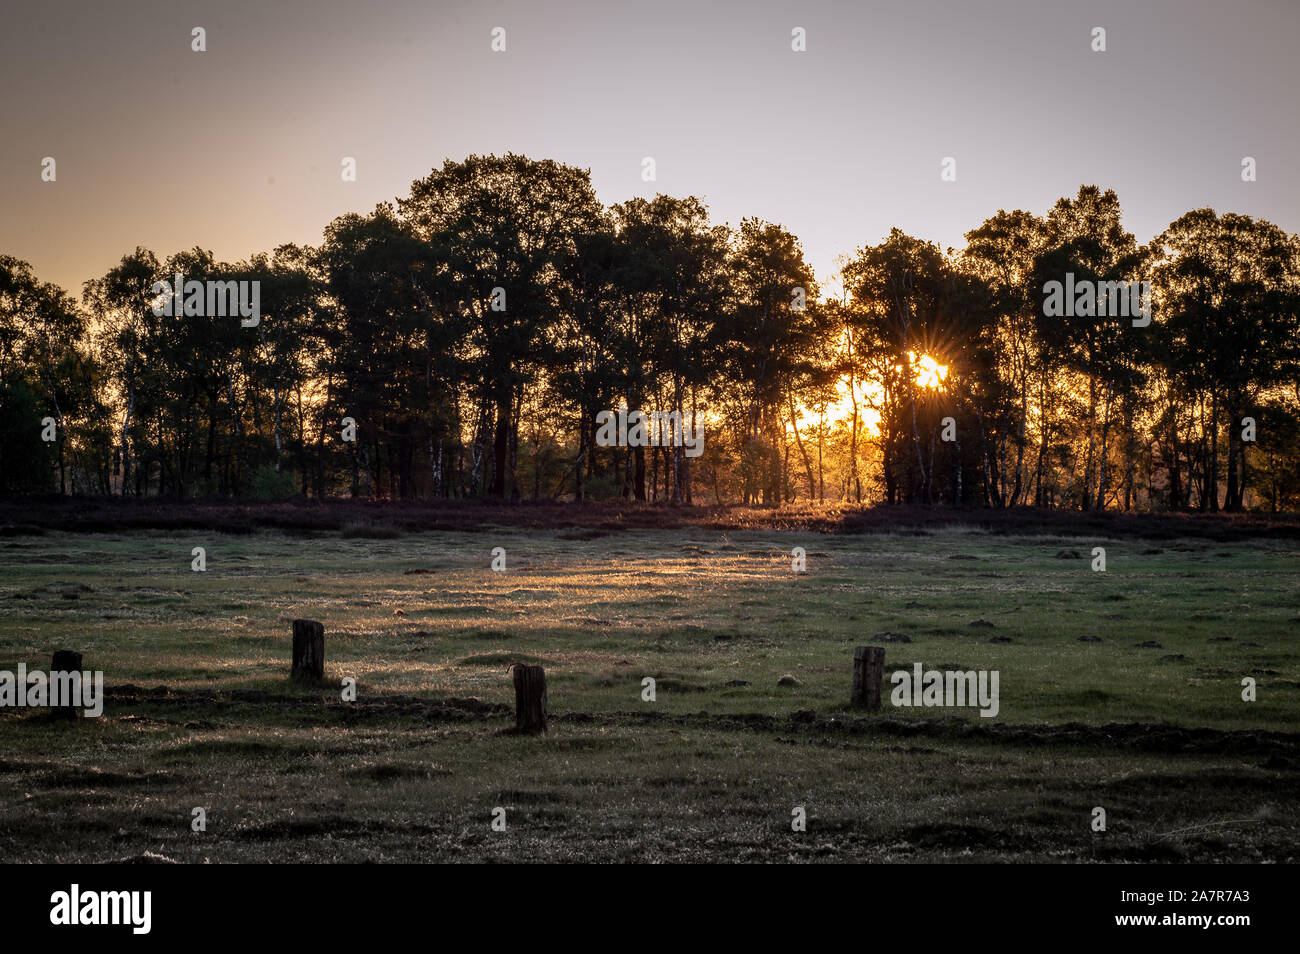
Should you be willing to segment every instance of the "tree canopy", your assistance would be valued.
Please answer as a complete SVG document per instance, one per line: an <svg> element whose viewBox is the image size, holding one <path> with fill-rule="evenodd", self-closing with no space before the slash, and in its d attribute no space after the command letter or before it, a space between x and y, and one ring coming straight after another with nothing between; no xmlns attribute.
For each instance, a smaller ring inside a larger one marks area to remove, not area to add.
<svg viewBox="0 0 1300 954"><path fill-rule="evenodd" d="M0 492L142 496L616 498L674 503L866 502L1099 509L1294 509L1300 506L1300 238L1264 220L1206 209L1190 210L1144 247L1124 227L1116 193L1086 185L1042 214L1002 209L966 233L966 247L951 251L897 230L843 258L838 298L825 296L793 233L757 218L717 225L699 198L661 195L602 206L585 169L511 154L449 161L412 185L409 196L331 221L317 247L286 245L230 263L197 246L165 257L138 247L73 298L12 257L0 257ZM157 313L155 286L179 273L196 282L258 282L261 319ZM608 447L596 439L598 414L649 410L707 435L700 457L671 440ZM1114 311L1117 288L1149 289L1150 323ZM1064 277L1087 292L1064 314L1044 306L1045 288Z"/></svg>

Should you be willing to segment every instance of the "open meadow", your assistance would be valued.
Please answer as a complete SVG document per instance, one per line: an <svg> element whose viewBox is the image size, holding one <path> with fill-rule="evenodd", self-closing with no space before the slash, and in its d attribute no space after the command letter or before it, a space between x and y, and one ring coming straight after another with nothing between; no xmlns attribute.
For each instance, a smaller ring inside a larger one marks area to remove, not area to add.
<svg viewBox="0 0 1300 954"><path fill-rule="evenodd" d="M424 532L359 521L340 530L204 529L83 532L13 528L0 542L0 669L48 668L53 649L78 649L109 686L104 716L60 723L26 709L0 709L0 857L7 861L825 860L1290 861L1300 850L1300 541L1282 536L1230 539L993 532L961 523L865 533L786 529L486 526ZM999 712L891 706L889 672L920 662L928 668L998 671ZM545 665L552 723L545 737L514 736L512 661ZM289 682L290 621L300 616L325 624L326 680L318 687ZM882 640L886 653L885 706L876 714L849 707L854 647ZM807 572L792 572L792 548L806 548ZM194 546L206 548L206 572L191 571ZM505 548L506 571L491 571L492 548ZM1256 679L1257 701L1243 702L1242 678ZM1094 546L1106 548L1106 571L1091 569ZM340 698L345 676L357 680L356 701ZM792 831L792 811L806 809L807 831ZM206 810L206 831L190 830L195 807ZM1107 830L1093 831L1093 808L1105 808ZM505 808L506 831L491 828L493 808ZM644 678L655 679L655 701L643 699Z"/></svg>

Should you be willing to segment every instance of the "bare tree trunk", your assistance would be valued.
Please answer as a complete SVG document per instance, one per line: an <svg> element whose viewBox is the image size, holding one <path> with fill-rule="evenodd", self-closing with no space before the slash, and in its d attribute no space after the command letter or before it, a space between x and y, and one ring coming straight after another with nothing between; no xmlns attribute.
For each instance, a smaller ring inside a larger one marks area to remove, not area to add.
<svg viewBox="0 0 1300 954"><path fill-rule="evenodd" d="M1094 510L1104 510L1106 505L1107 481L1107 460L1113 389L1108 385L1104 403L1103 418L1098 463L1098 480L1097 493L1094 504Z"/></svg>
<svg viewBox="0 0 1300 954"><path fill-rule="evenodd" d="M1211 416L1209 440L1209 461L1207 479L1207 488L1209 492L1209 506L1210 512L1217 513L1219 509L1218 488L1218 408L1219 402L1217 390L1211 393Z"/></svg>
<svg viewBox="0 0 1300 954"><path fill-rule="evenodd" d="M797 446L803 462L809 487L809 493L810 501L816 498L816 487L809 458L799 432L797 421L797 416L793 402L792 394L788 396L788 401L792 427Z"/></svg>
<svg viewBox="0 0 1300 954"><path fill-rule="evenodd" d="M823 449L825 426L825 416L824 411L819 414L819 424L817 432L817 456L818 462L817 475L818 479L817 490L817 498L819 502L825 504L824 485Z"/></svg>

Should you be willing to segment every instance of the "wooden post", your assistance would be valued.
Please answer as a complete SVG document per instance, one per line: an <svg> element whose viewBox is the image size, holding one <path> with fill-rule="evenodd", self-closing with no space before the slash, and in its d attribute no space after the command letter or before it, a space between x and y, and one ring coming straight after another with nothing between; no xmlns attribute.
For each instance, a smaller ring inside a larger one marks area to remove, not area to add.
<svg viewBox="0 0 1300 954"><path fill-rule="evenodd" d="M295 619L292 624L293 634L291 679L321 680L324 674L324 641L323 626L320 622L304 619Z"/></svg>
<svg viewBox="0 0 1300 954"><path fill-rule="evenodd" d="M67 650L56 650L53 654L50 668L49 691L53 693L54 675L59 672L82 672L83 654L79 652ZM60 706L50 705L50 717L56 719L74 719L79 715L78 700L72 700L69 704ZM20 688L25 691L26 686Z"/></svg>
<svg viewBox="0 0 1300 954"><path fill-rule="evenodd" d="M855 647L853 682L851 699L852 705L861 705L871 709L881 709L881 692L885 651L884 647L868 646Z"/></svg>
<svg viewBox="0 0 1300 954"><path fill-rule="evenodd" d="M547 732L547 699L545 673L543 666L535 665L515 664L513 677L516 697L516 730L527 735Z"/></svg>

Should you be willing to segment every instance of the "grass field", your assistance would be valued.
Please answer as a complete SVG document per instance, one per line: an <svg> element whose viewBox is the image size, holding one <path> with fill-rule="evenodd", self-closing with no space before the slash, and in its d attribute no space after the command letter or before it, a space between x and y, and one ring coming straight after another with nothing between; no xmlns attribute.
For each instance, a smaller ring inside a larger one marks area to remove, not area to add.
<svg viewBox="0 0 1300 954"><path fill-rule="evenodd" d="M110 686L104 717L60 724L27 709L0 709L0 858L6 861L102 861L161 857L179 861L734 860L1289 861L1300 855L1300 549L1295 539L1213 540L998 535L962 526L867 534L705 529L496 528L418 533L354 525L344 532L56 532L0 538L0 669L48 668L52 649L79 649ZM989 720L972 709L894 708L871 714L848 707L854 648L885 632L911 639L886 643L886 675L899 666L1000 672L1000 713ZM539 739L513 736L512 661L546 666L552 731ZM290 619L316 618L326 626L326 682L318 688L289 683ZM206 547L207 572L191 571L191 547ZM791 572L794 546L807 549L807 573ZM506 549L506 572L489 570L493 546ZM341 701L341 680L357 679L357 701ZM1092 547L1106 548L1106 572L1091 570ZM1257 702L1241 700L1245 676L1257 680ZM206 809L207 831L191 831L193 808ZM794 808L806 809L807 831L792 831ZM642 701L644 677L656 679L656 701ZM1105 808L1107 831L1093 831L1093 808ZM490 826L496 806L506 809L504 833Z"/></svg>

